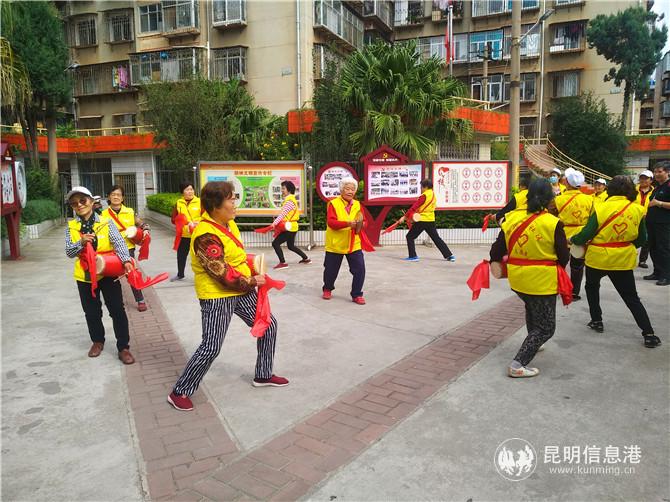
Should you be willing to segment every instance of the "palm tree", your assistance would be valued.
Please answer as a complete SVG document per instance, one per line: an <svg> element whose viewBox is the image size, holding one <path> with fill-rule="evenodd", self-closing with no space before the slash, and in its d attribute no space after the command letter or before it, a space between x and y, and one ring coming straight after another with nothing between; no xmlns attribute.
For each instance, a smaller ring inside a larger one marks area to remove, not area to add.
<svg viewBox="0 0 670 502"><path fill-rule="evenodd" d="M0 38L0 91L2 99L2 107L9 111L21 111L31 98L31 86L29 77L25 66L19 57L15 54L9 41L3 34ZM12 19L11 10L8 3L6 2L1 5L1 13L3 25L3 32L8 32L12 27Z"/></svg>
<svg viewBox="0 0 670 502"><path fill-rule="evenodd" d="M407 43L389 46L381 42L367 46L350 57L342 70L341 89L346 104L355 117L359 117L357 131L351 134L350 139L360 155L365 155L384 143L414 159L434 158L439 141L457 141L470 137L472 129L469 122L449 117L449 113L458 105L458 98L465 96L465 87L457 80L443 78L441 74L444 63L436 56L425 59L419 54L415 40Z"/></svg>

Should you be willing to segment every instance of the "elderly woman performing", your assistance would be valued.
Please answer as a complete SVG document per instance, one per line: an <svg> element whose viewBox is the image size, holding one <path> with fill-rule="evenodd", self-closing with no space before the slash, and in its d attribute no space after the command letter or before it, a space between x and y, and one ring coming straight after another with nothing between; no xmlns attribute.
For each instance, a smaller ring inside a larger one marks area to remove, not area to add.
<svg viewBox="0 0 670 502"><path fill-rule="evenodd" d="M360 203L354 198L358 185L357 181L349 176L340 181L340 195L329 202L327 208L327 223L324 266L324 272L323 299L327 300L331 299L332 294L342 261L345 256L349 265L349 270L353 277L351 291L352 301L359 305L366 305L362 290L365 277L365 264L363 250L373 250L362 233L363 225L363 216Z"/></svg>

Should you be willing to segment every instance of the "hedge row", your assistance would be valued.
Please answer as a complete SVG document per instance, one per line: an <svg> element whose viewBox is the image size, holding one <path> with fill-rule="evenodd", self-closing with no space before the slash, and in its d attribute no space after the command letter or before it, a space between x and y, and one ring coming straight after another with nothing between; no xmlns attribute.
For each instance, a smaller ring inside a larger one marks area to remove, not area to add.
<svg viewBox="0 0 670 502"><path fill-rule="evenodd" d="M28 200L25 207L22 212L21 217L22 221L27 225L31 225L40 223L44 221L60 218L61 214L61 209L57 203L49 199L36 199L34 200Z"/></svg>

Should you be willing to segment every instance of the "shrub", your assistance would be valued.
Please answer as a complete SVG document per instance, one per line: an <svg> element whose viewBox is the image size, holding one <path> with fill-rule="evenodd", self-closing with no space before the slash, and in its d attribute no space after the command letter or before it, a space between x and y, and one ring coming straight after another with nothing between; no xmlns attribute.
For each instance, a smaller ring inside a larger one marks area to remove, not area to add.
<svg viewBox="0 0 670 502"><path fill-rule="evenodd" d="M41 167L35 167L31 166L26 169L27 192L29 199L43 199L58 200L58 196L55 189L56 185L55 180L51 178L47 170Z"/></svg>
<svg viewBox="0 0 670 502"><path fill-rule="evenodd" d="M36 224L48 220L52 220L61 217L61 209L57 203L49 199L34 199L32 200L28 200L26 206L22 212L22 221L27 225Z"/></svg>
<svg viewBox="0 0 670 502"><path fill-rule="evenodd" d="M147 196L147 207L151 210L171 217L173 208L175 207L177 200L181 197L181 193L161 193Z"/></svg>

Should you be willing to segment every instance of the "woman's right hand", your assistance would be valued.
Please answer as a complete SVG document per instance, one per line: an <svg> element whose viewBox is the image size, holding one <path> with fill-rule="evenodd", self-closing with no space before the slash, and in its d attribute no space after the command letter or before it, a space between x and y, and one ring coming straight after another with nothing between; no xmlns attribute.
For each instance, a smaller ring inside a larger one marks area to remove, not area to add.
<svg viewBox="0 0 670 502"><path fill-rule="evenodd" d="M90 242L92 243L95 238L95 234L81 234L81 241L82 247L86 245L86 244Z"/></svg>
<svg viewBox="0 0 670 502"><path fill-rule="evenodd" d="M266 283L264 275L259 274L259 275L254 276L255 281L257 286L261 286L265 284Z"/></svg>

